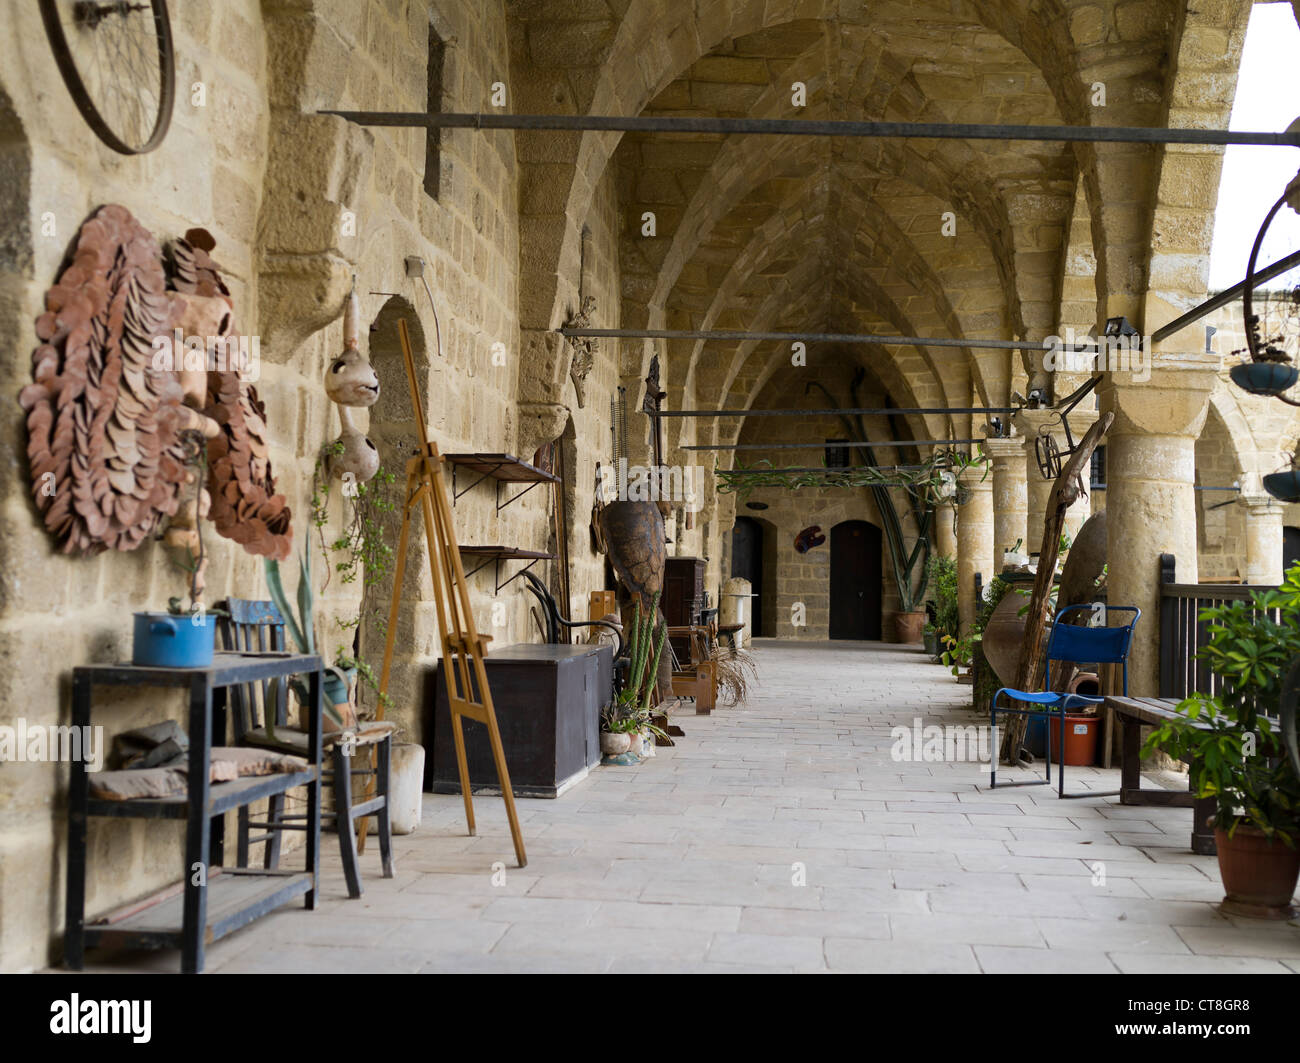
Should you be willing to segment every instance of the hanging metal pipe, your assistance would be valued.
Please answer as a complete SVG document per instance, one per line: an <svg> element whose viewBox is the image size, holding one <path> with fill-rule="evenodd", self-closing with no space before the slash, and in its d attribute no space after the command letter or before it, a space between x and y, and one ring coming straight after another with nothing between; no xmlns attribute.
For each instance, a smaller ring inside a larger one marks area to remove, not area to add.
<svg viewBox="0 0 1300 1063"><path fill-rule="evenodd" d="M845 441L828 441L824 443L735 444L723 445L683 445L678 449L694 451L782 450L791 449L845 449L859 447L871 448L886 447L929 446L950 446L983 443L985 439L912 440L874 441L861 442Z"/></svg>
<svg viewBox="0 0 1300 1063"><path fill-rule="evenodd" d="M779 341L816 343L875 344L1013 350L1045 350L1043 342L989 339L931 338L866 334L767 332L738 330L665 330L631 329L561 328L555 330L566 337L725 341Z"/></svg>
<svg viewBox="0 0 1300 1063"><path fill-rule="evenodd" d="M991 414L1019 412L1020 407L1005 407L967 408L948 407L944 408L861 408L839 409L771 409L691 410L663 410L646 415L653 417L721 417L732 416L749 417L782 416L896 415L951 414Z"/></svg>
<svg viewBox="0 0 1300 1063"><path fill-rule="evenodd" d="M871 466L859 465L840 467L776 467L725 469L718 469L714 472L726 475L767 475L779 473L818 473L837 474L861 471L873 471L886 473L916 471L930 467L926 465Z"/></svg>
<svg viewBox="0 0 1300 1063"><path fill-rule="evenodd" d="M361 125L389 127L462 128L485 130L510 130L685 133L923 139L948 139L1058 142L1115 142L1160 144L1300 146L1300 133L1284 133L1185 128L941 123L669 116L609 116L542 114L402 112L326 110L317 113L336 115Z"/></svg>

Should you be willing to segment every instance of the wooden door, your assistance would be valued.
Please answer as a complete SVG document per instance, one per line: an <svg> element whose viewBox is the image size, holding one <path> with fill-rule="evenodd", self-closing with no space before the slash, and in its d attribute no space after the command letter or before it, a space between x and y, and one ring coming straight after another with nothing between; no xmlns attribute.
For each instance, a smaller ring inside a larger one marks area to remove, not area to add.
<svg viewBox="0 0 1300 1063"><path fill-rule="evenodd" d="M737 518L732 535L731 576L748 580L751 585L751 592L759 595L762 582L763 531L761 524L754 518L741 516ZM750 621L751 635L760 636L764 634L761 628L760 598L751 598L745 605L745 617Z"/></svg>
<svg viewBox="0 0 1300 1063"><path fill-rule="evenodd" d="M867 521L852 520L840 523L831 529L829 637L833 639L860 640L879 640L882 636L881 603L882 579L882 531Z"/></svg>

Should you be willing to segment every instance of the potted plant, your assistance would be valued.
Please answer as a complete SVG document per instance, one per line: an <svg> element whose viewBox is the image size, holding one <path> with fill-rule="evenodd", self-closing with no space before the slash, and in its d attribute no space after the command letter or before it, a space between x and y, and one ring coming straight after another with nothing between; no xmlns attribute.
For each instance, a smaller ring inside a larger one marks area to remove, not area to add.
<svg viewBox="0 0 1300 1063"><path fill-rule="evenodd" d="M936 626L930 623L926 623L923 629L923 639L924 651L929 657L933 658L938 655L939 638Z"/></svg>
<svg viewBox="0 0 1300 1063"><path fill-rule="evenodd" d="M603 710L601 720L601 736L602 764L638 764L644 759L647 740L652 743L655 736L666 737L665 733L653 724L651 711L660 660L667 633L667 626L660 626L652 655L651 650L659 597L657 592L645 617L638 601L627 647L629 665L626 679L612 703Z"/></svg>
<svg viewBox="0 0 1300 1063"><path fill-rule="evenodd" d="M300 573L297 594L298 611L296 615L284 591L277 560L266 559L264 565L266 580L272 599L284 618L286 630L301 654L315 654L314 606L315 596L311 578L310 549L305 547L300 558ZM326 669L322 693L325 733L353 730L357 726L356 697L357 669L340 667L337 661L335 666ZM309 690L302 676L295 676L288 682L299 703L300 729L306 730L303 715L309 711ZM267 711L267 729L274 728L273 712Z"/></svg>
<svg viewBox="0 0 1300 1063"><path fill-rule="evenodd" d="M967 684L973 683L970 667L972 662L973 640L971 635L956 636L945 634L942 639L946 649L940 654L941 661L959 682Z"/></svg>
<svg viewBox="0 0 1300 1063"><path fill-rule="evenodd" d="M1293 457L1291 468L1264 475L1261 480L1266 491L1275 498L1288 503L1300 502L1300 456Z"/></svg>
<svg viewBox="0 0 1300 1063"><path fill-rule="evenodd" d="M1294 913L1290 905L1300 873L1300 855L1295 842L1300 829L1300 772L1285 748L1284 732L1270 721L1280 714L1284 670L1300 655L1300 563L1290 568L1280 588L1254 592L1249 601L1235 601L1201 610L1200 621L1208 623L1209 640L1197 655L1223 682L1215 695L1193 694L1177 707L1182 716L1152 731L1143 753L1160 748L1189 762L1191 787L1198 797L1216 799L1214 821L1220 871L1226 892L1224 908L1228 913L1268 918L1290 918Z"/></svg>
<svg viewBox="0 0 1300 1063"><path fill-rule="evenodd" d="M203 604L205 559L203 533L209 498L204 486L207 474L205 437L198 429L186 429L179 434L184 451L187 482L195 484L194 497L182 501L162 538L165 545L172 549L172 561L187 574L188 608L183 605L180 596L170 597L167 612L141 611L134 613L132 659L135 666L203 668L211 665L214 654L217 611L207 610Z"/></svg>
<svg viewBox="0 0 1300 1063"><path fill-rule="evenodd" d="M934 590L936 648L933 657L939 658L939 647L946 645L945 636L956 638L959 632L959 615L956 559L946 556L932 555L927 564L927 578Z"/></svg>

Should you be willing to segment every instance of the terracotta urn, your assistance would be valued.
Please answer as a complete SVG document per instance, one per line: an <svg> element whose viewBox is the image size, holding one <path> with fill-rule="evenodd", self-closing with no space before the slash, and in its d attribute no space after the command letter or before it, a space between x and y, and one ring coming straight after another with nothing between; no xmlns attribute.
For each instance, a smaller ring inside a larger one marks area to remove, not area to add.
<svg viewBox="0 0 1300 1063"><path fill-rule="evenodd" d="M926 616L923 611L912 611L904 612L900 611L893 614L895 642L902 644L913 644L922 642L922 637Z"/></svg>
<svg viewBox="0 0 1300 1063"><path fill-rule="evenodd" d="M1025 618L1017 614L1028 600L1011 589L1002 598L989 618L984 630L982 641L983 653L989 665L1003 685L1015 683L1022 653L1025 627Z"/></svg>

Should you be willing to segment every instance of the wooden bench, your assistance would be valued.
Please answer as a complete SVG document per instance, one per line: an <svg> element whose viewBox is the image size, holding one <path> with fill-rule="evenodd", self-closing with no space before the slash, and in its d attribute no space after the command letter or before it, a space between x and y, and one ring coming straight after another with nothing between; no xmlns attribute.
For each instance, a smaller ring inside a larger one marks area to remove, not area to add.
<svg viewBox="0 0 1300 1063"><path fill-rule="evenodd" d="M1190 791L1190 774L1188 792L1159 789L1146 789L1141 786L1141 726L1160 726L1171 719L1187 717L1177 711L1178 699L1133 698L1112 695L1106 697L1105 705L1113 710L1123 726L1120 804L1178 807L1191 807L1193 811L1191 850L1199 854L1213 855L1216 851L1213 829L1209 822L1216 809L1215 798L1197 799ZM1199 721L1190 721L1200 729L1208 729L1208 725Z"/></svg>
<svg viewBox="0 0 1300 1063"><path fill-rule="evenodd" d="M678 666L672 670L672 692L675 696L693 698L697 715L709 715L716 706L717 694L717 662L711 656L713 633L711 626L691 625L687 626L669 626L668 637L687 640L691 659L687 662L678 662Z"/></svg>

